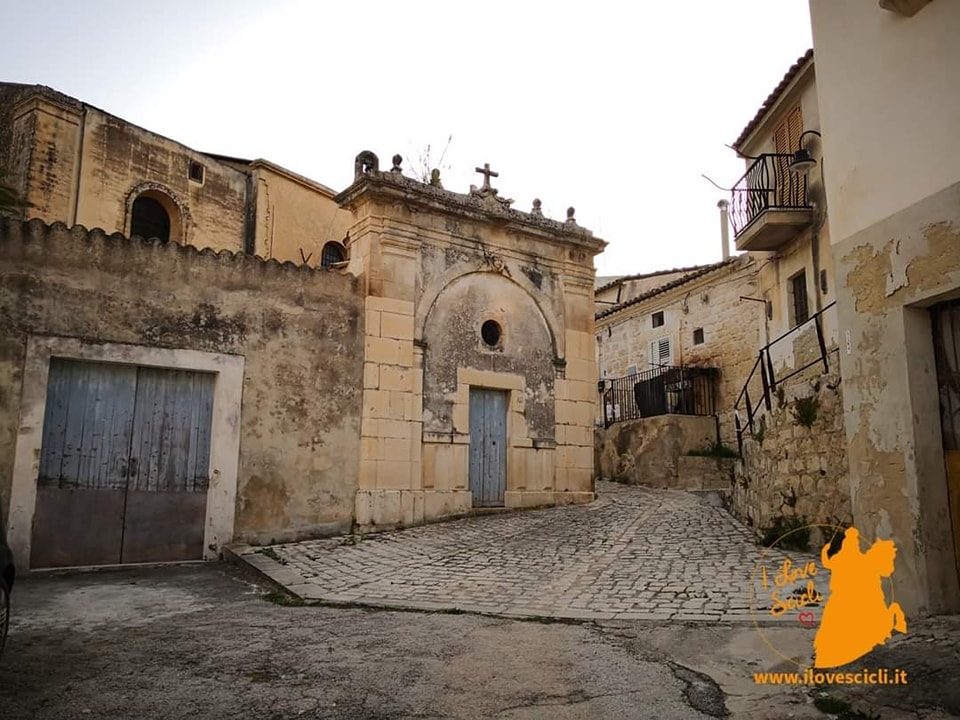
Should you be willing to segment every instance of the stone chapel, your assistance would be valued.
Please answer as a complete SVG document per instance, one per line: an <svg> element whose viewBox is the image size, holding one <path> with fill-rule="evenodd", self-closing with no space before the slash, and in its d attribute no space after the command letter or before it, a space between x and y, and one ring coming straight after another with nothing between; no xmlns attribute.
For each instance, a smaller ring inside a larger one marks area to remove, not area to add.
<svg viewBox="0 0 960 720"><path fill-rule="evenodd" d="M371 151L356 156L354 182L340 193L270 162L201 153L45 87L0 84L0 170L29 205L19 216L0 217L0 511L5 512L10 543L22 568L217 557L229 542L269 543L412 525L492 507L517 508L588 502L593 499L593 428L597 391L592 260L606 244L577 223L571 207L564 221L545 218L538 199L523 213L493 187L489 164L476 169L484 180L464 194L443 188L437 173L428 184L405 175L399 155L387 169Z"/></svg>

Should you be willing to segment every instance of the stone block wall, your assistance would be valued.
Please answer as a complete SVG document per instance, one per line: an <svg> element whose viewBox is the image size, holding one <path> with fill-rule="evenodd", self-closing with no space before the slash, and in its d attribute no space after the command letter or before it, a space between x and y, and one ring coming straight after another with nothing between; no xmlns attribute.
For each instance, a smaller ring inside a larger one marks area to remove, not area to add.
<svg viewBox="0 0 960 720"><path fill-rule="evenodd" d="M714 417L666 415L612 424L609 428L595 430L595 467L600 478L660 488L675 488L680 486L680 463L690 451L702 448L716 441L716 421Z"/></svg>
<svg viewBox="0 0 960 720"><path fill-rule="evenodd" d="M743 456L736 464L731 510L759 534L777 523L778 517L788 521L798 517L808 524L838 525L852 522L846 439L843 421L842 389L839 374L828 374L790 386L773 398L773 410L760 416L753 435L745 431L743 438ZM803 426L794 416L795 402L804 397L816 405L816 418L810 427ZM811 536L814 547L823 539L814 532Z"/></svg>

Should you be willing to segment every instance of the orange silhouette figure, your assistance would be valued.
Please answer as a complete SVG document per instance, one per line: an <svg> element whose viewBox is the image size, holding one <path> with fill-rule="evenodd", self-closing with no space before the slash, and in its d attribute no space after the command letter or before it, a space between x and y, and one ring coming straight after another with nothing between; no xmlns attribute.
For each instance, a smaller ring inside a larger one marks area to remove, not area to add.
<svg viewBox="0 0 960 720"><path fill-rule="evenodd" d="M821 552L821 564L831 571L830 592L814 642L815 656L814 666L818 668L830 668L844 665L861 657L890 638L894 630L906 634L906 622L901 607L895 601L888 605L882 586L882 579L893 573L896 548L892 540L876 540L866 553L860 551L859 532L853 527L846 529L840 550L829 558L827 552L830 544L824 546Z"/></svg>

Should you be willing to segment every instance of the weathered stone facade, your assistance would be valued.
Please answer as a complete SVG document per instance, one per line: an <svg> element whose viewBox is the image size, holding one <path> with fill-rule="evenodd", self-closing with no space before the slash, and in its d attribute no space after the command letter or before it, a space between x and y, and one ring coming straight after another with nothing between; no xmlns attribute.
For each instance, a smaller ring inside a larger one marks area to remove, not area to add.
<svg viewBox="0 0 960 720"><path fill-rule="evenodd" d="M319 266L324 244L342 241L351 222L350 214L336 206L333 190L265 160L245 160L199 152L47 87L0 83L0 166L9 169L9 181L31 204L25 216L131 235L133 203L141 196L161 203L170 221L170 240L203 248L248 252L266 258Z"/></svg>
<svg viewBox="0 0 960 720"><path fill-rule="evenodd" d="M957 613L960 605L960 443L949 409L957 385L942 362L951 327L936 326L936 316L951 307L960 292L960 145L956 141L956 120L960 111L955 69L960 61L960 46L951 40L960 32L960 5L932 1L907 20L872 3L834 3L827 0L811 0L811 15L818 66L817 89L823 114L823 169L831 214L831 239L836 268L843 399L854 523L865 537L892 539L897 547L894 593L905 612Z"/></svg>
<svg viewBox="0 0 960 720"><path fill-rule="evenodd" d="M89 360L186 367L184 357L211 356L242 358L239 373L222 376L236 395L236 408L223 420L224 435L239 429L236 446L212 467L211 495L222 494L223 533L215 538L214 550L235 539L267 543L351 529L359 451L363 367L355 360L363 353L363 301L357 279L337 272L277 263L235 253L206 251L58 225L0 219L0 500L9 513L8 531L22 564L26 568L39 453L22 455L22 439L39 428L26 418L42 419L47 367L51 354ZM58 340L47 352L31 353L30 342ZM201 368L221 372L216 364Z"/></svg>
<svg viewBox="0 0 960 720"><path fill-rule="evenodd" d="M367 170L337 200L356 217L350 232L350 270L361 276L367 296L363 418L357 517L360 528L390 527L468 511L474 503L470 488L470 395L475 387L508 392L505 506L514 507L583 502L593 499L592 425L595 414L596 374L593 327L593 257L605 244L571 220L564 223L510 209L491 189L475 190L467 196L405 178L400 172ZM485 322L496 323L502 338L491 346L483 341L480 330Z"/></svg>
<svg viewBox="0 0 960 720"><path fill-rule="evenodd" d="M665 284L626 300L615 306L599 310L597 318L597 339L601 372L612 378L652 370L651 342L665 337L670 342L670 365L716 368L719 370L714 399L715 408L720 420L720 440L731 447L737 446L732 407L755 361L759 345L762 311L755 303L739 299L757 294L757 263L748 255L687 272ZM662 313L662 325L653 325L654 313Z"/></svg>
<svg viewBox="0 0 960 720"><path fill-rule="evenodd" d="M208 496L203 553L209 557L233 539L259 543L414 524L466 512L478 504L475 463L499 463L496 492L482 504L521 507L587 502L594 498L592 433L596 398L593 258L606 244L576 223L572 208L565 223L512 209L488 183L463 195L404 177L396 156L393 169L382 173L372 152L358 156L356 182L341 194L270 163L199 153L47 88L1 84L0 140L16 186L31 204L25 211L32 225L10 220L3 226L0 298L0 453L0 500L9 508L11 540L24 567L28 566L52 358L214 375L211 454ZM507 400L501 422L472 418L473 396ZM159 228L158 241L124 237L135 227ZM126 488L137 457L125 450L120 483ZM487 436L477 430L488 421L504 434ZM106 227L87 232L78 222ZM480 331L492 323L494 340Z"/></svg>

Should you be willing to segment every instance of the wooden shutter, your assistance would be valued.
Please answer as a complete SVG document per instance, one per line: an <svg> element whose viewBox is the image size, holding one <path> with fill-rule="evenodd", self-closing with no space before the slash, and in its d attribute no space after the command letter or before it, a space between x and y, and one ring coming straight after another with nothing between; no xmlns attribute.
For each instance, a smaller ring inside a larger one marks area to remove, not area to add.
<svg viewBox="0 0 960 720"><path fill-rule="evenodd" d="M661 365L671 365L671 346L669 338L661 338L651 342L650 349L650 363L654 369L659 369Z"/></svg>
<svg viewBox="0 0 960 720"><path fill-rule="evenodd" d="M799 104L790 110L779 124L775 127L773 135L775 153L791 157L798 149L800 137L803 131L803 122L801 108ZM789 165L791 161L789 157L779 157L775 166L776 180L775 201L777 205L795 207L802 205L803 194L802 190L806 178L798 177L791 178L789 174Z"/></svg>

